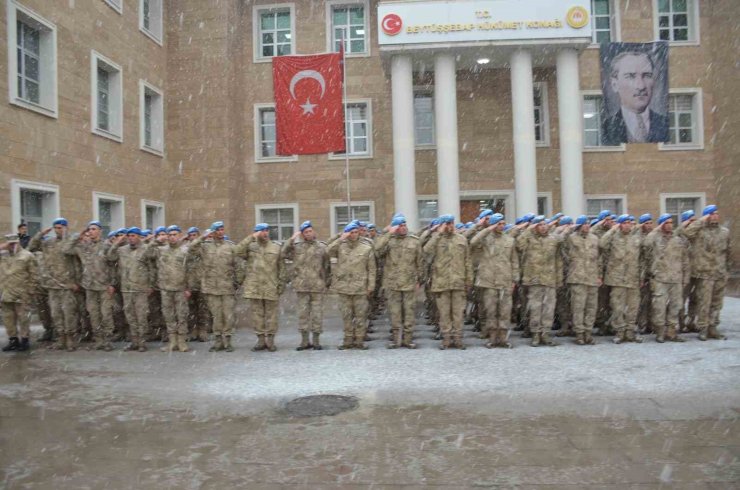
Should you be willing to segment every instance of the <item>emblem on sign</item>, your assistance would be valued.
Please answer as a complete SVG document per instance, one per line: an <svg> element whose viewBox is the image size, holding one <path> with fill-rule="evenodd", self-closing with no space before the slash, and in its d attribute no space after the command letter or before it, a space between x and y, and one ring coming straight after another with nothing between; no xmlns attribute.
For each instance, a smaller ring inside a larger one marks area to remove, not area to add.
<svg viewBox="0 0 740 490"><path fill-rule="evenodd" d="M579 29L587 25L589 21L589 16L588 12L584 7L576 6L569 9L566 15L566 21L568 25L575 29Z"/></svg>
<svg viewBox="0 0 740 490"><path fill-rule="evenodd" d="M386 15L381 22L381 26L384 33L390 36L394 36L400 32L403 24L401 18L396 14L391 13Z"/></svg>

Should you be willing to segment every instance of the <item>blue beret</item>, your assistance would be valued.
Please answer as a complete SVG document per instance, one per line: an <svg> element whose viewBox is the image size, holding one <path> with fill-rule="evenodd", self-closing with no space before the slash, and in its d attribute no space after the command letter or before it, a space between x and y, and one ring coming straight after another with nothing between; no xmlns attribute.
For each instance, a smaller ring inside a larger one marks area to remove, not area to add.
<svg viewBox="0 0 740 490"><path fill-rule="evenodd" d="M358 229L359 228L358 224L353 221L354 222L350 222L344 229L344 232L347 233Z"/></svg>
<svg viewBox="0 0 740 490"><path fill-rule="evenodd" d="M461 229L466 227L467 226L463 223L459 222L460 223L456 223L455 228L457 229Z"/></svg>
<svg viewBox="0 0 740 490"><path fill-rule="evenodd" d="M117 235L122 234L127 234L127 228L120 228L115 231L116 236Z"/></svg>
<svg viewBox="0 0 740 490"><path fill-rule="evenodd" d="M545 221L545 217L542 215L537 215L539 216L535 216L531 221L532 224L537 224Z"/></svg>
<svg viewBox="0 0 740 490"><path fill-rule="evenodd" d="M223 221L216 221L211 224L210 229L213 231L215 231L220 228L224 228L225 226Z"/></svg>
<svg viewBox="0 0 740 490"><path fill-rule="evenodd" d="M652 215L649 213L644 213L646 214L642 214L639 218L639 223L642 224L648 221L652 221Z"/></svg>
<svg viewBox="0 0 740 490"><path fill-rule="evenodd" d="M230 237L229 236L225 234L223 237L224 240L226 241L230 241Z"/></svg>
<svg viewBox="0 0 740 490"><path fill-rule="evenodd" d="M439 218L435 218L431 220L430 224L431 226L435 226L440 224Z"/></svg>
<svg viewBox="0 0 740 490"><path fill-rule="evenodd" d="M626 222L629 221L629 215L625 214L621 214L616 220L617 223L621 224Z"/></svg>
<svg viewBox="0 0 740 490"><path fill-rule="evenodd" d="M359 221L358 219L357 223L359 227L367 227L367 223L363 221Z"/></svg>
<svg viewBox="0 0 740 490"><path fill-rule="evenodd" d="M489 223L493 225L493 224L497 224L503 220L504 218L504 216L503 215L499 213L496 213L491 216Z"/></svg>
<svg viewBox="0 0 740 490"><path fill-rule="evenodd" d="M406 218L402 215L396 215L398 216L394 216L391 222L391 226L398 226L402 224L406 224L407 223Z"/></svg>
<svg viewBox="0 0 740 490"><path fill-rule="evenodd" d="M92 221L90 221L87 226L88 228L91 226L97 226L97 227L102 229L103 227L102 223L100 221L94 220Z"/></svg>
<svg viewBox="0 0 740 490"><path fill-rule="evenodd" d="M681 223L695 216L695 212L692 210L687 210L683 212L682 212L680 216Z"/></svg>
<svg viewBox="0 0 740 490"><path fill-rule="evenodd" d="M170 225L170 226L166 228L166 232L171 233L169 232L177 231L175 232L180 232L182 231L180 227L177 225Z"/></svg>
<svg viewBox="0 0 740 490"><path fill-rule="evenodd" d="M66 226L68 225L68 221L65 218L61 217L57 217L52 223L52 225L59 225Z"/></svg>
<svg viewBox="0 0 740 490"><path fill-rule="evenodd" d="M160 233L165 232L167 232L167 228L164 226L159 226L154 229L154 234L157 235Z"/></svg>
<svg viewBox="0 0 740 490"><path fill-rule="evenodd" d="M368 223L367 228L370 229L376 229L376 225L373 223Z"/></svg>
<svg viewBox="0 0 740 490"><path fill-rule="evenodd" d="M255 225L253 231L255 232L259 232L267 230L269 230L269 225L266 223L259 223Z"/></svg>
<svg viewBox="0 0 740 490"><path fill-rule="evenodd" d="M580 215L576 220L576 225L580 226L581 225L589 223L588 218L586 215Z"/></svg>
<svg viewBox="0 0 740 490"><path fill-rule="evenodd" d="M597 218L600 221L606 218L611 216L611 211L609 210L604 210L600 212Z"/></svg>
<svg viewBox="0 0 740 490"><path fill-rule="evenodd" d="M702 215L705 216L709 215L718 211L718 207L716 205L712 204L707 206L703 209Z"/></svg>
<svg viewBox="0 0 740 490"><path fill-rule="evenodd" d="M562 216L559 222L559 224L564 225L573 224L573 220L572 217L565 215L563 216Z"/></svg>
<svg viewBox="0 0 740 490"><path fill-rule="evenodd" d="M516 218L515 223L517 225L521 224L523 221L523 217L518 217L520 218Z"/></svg>
<svg viewBox="0 0 740 490"><path fill-rule="evenodd" d="M138 227L132 227L128 229L127 228L126 234L135 234L141 236L145 236L145 233Z"/></svg>
<svg viewBox="0 0 740 490"><path fill-rule="evenodd" d="M405 215L403 213L399 212L397 213L395 213L392 217L392 218L401 217L405 217Z"/></svg>
<svg viewBox="0 0 740 490"><path fill-rule="evenodd" d="M593 226L599 223L599 220L598 219L594 219L590 222L590 226Z"/></svg>
<svg viewBox="0 0 740 490"><path fill-rule="evenodd" d="M522 217L522 221L525 222L530 222L535 218L535 214L531 213L527 213Z"/></svg>
<svg viewBox="0 0 740 490"><path fill-rule="evenodd" d="M474 228L475 224L474 222L468 222L464 225L466 229Z"/></svg>
<svg viewBox="0 0 740 490"><path fill-rule="evenodd" d="M440 224L450 223L454 223L455 219L453 215L449 214L445 214L440 216L439 217L438 219Z"/></svg>
<svg viewBox="0 0 740 490"><path fill-rule="evenodd" d="M478 217L479 219L483 219L494 214L492 210L490 209L485 209L481 211Z"/></svg>
<svg viewBox="0 0 740 490"><path fill-rule="evenodd" d="M611 213L610 218L613 220L617 219L618 216L616 214L612 214Z"/></svg>
<svg viewBox="0 0 740 490"><path fill-rule="evenodd" d="M636 219L634 215L629 215L628 218L629 221L634 222L636 221Z"/></svg>
<svg viewBox="0 0 740 490"><path fill-rule="evenodd" d="M110 231L107 235L107 237L108 239L112 238L116 236L116 231Z"/></svg>
<svg viewBox="0 0 740 490"><path fill-rule="evenodd" d="M564 216L562 212L558 212L550 218L551 221L555 220Z"/></svg>
<svg viewBox="0 0 740 490"><path fill-rule="evenodd" d="M144 229L143 231L142 229L143 236L147 236L153 233L151 229Z"/></svg>
<svg viewBox="0 0 740 490"><path fill-rule="evenodd" d="M507 232L513 228L515 226L512 224L508 224L504 227L503 232Z"/></svg>
<svg viewBox="0 0 740 490"><path fill-rule="evenodd" d="M312 221L306 220L308 221L304 221L299 227L299 231L302 232L308 228L312 228L313 226L311 222Z"/></svg>
<svg viewBox="0 0 740 490"><path fill-rule="evenodd" d="M659 216L658 221L657 221L659 225L661 225L667 221L668 219L672 219L672 215L668 213L664 213Z"/></svg>
<svg viewBox="0 0 740 490"><path fill-rule="evenodd" d="M193 233L199 233L199 229L197 227L193 226L194 227L191 227L187 230L188 234Z"/></svg>

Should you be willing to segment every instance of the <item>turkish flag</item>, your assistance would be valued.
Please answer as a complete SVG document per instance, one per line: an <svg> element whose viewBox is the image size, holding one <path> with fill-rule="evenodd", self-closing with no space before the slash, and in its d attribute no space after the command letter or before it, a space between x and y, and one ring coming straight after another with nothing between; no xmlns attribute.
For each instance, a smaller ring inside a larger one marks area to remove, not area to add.
<svg viewBox="0 0 740 490"><path fill-rule="evenodd" d="M280 56L272 58L273 68L274 95L276 106L277 155L312 154L345 151L345 135L344 112L342 92L343 70L341 53L330 54L299 56Z"/></svg>

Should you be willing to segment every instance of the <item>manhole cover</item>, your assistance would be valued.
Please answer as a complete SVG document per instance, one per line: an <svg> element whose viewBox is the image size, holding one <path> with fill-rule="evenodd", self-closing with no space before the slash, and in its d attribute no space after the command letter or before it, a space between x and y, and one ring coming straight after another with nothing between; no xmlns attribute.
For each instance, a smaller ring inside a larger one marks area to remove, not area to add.
<svg viewBox="0 0 740 490"><path fill-rule="evenodd" d="M285 408L290 415L301 417L331 416L357 408L358 404L358 399L352 396L332 395L314 395L295 399L288 402Z"/></svg>

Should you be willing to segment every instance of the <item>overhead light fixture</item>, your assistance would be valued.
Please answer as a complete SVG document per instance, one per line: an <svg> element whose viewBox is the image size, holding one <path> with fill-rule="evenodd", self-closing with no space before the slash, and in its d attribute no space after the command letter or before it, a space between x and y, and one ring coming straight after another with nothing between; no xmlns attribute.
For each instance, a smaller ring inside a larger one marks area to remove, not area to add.
<svg viewBox="0 0 740 490"><path fill-rule="evenodd" d="M489 58L481 58L477 60L478 65L479 64L487 64L491 61L490 60Z"/></svg>

